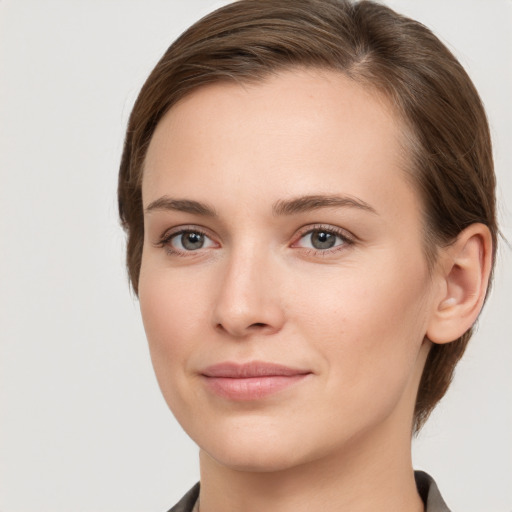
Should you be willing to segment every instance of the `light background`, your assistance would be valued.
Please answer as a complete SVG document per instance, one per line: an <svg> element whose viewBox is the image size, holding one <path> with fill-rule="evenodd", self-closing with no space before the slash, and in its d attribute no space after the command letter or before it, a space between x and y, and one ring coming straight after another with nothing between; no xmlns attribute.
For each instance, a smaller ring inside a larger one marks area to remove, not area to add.
<svg viewBox="0 0 512 512"><path fill-rule="evenodd" d="M188 25L221 3L209 0L0 0L0 512L65 512L166 511L198 478L197 450L168 412L154 379L136 301L129 293L124 268L123 237L116 218L116 177L126 120L142 81L172 40ZM448 503L457 512L512 512L512 251L502 243L493 293L482 316L481 326L457 372L452 388L414 445L415 466L433 473ZM455 52L471 74L486 104L494 137L502 231L512 241L512 156L512 4L511 0L392 0L389 5L428 24Z"/></svg>

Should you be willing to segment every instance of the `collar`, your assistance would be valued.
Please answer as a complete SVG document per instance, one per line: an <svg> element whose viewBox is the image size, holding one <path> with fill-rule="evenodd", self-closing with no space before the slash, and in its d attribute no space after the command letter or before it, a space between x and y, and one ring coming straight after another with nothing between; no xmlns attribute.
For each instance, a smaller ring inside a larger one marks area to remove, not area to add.
<svg viewBox="0 0 512 512"><path fill-rule="evenodd" d="M435 482L431 476L422 471L415 471L414 475L418 492L425 505L425 512L451 512L443 499L439 490ZM199 496L200 484L198 483L188 491L178 504L169 510L169 512L197 512L199 504Z"/></svg>

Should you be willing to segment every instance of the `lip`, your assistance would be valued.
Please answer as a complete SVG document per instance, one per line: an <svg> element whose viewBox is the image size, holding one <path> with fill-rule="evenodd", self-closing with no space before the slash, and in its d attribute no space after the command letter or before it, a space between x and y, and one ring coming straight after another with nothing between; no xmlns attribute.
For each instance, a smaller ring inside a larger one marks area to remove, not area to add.
<svg viewBox="0 0 512 512"><path fill-rule="evenodd" d="M209 391L219 396L230 400L241 401L259 400L279 392L299 382L312 373L310 370L294 368L267 362L254 361L245 364L226 362L207 367L200 372Z"/></svg>

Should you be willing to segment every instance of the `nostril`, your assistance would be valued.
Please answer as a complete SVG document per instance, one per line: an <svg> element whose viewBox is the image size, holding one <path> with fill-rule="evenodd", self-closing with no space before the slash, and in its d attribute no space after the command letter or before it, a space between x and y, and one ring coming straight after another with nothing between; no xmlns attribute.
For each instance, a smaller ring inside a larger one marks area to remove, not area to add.
<svg viewBox="0 0 512 512"><path fill-rule="evenodd" d="M250 327L255 327L257 328L264 327L268 324L262 323L254 323L249 326Z"/></svg>

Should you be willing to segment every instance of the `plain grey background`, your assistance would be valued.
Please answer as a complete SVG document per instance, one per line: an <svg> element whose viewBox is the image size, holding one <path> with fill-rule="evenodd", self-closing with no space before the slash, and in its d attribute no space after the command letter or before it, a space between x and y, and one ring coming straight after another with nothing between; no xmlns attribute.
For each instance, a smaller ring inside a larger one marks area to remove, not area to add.
<svg viewBox="0 0 512 512"><path fill-rule="evenodd" d="M203 0L0 0L0 511L5 512L97 512L166 511L198 478L197 449L168 413L152 371L136 300L130 294L124 269L124 239L116 217L116 178L125 124L137 92L158 58L177 35L200 16L226 2ZM502 243L493 292L481 318L480 328L458 369L453 386L414 445L415 466L433 474L453 511L478 512L512 511L512 253ZM487 108L494 138L501 226L505 236L512 240L512 156L512 2L508 0L392 0L387 4L427 24L447 43L470 72Z"/></svg>

